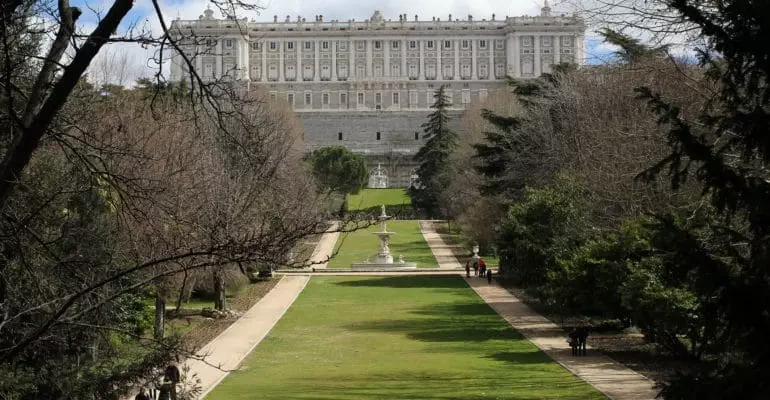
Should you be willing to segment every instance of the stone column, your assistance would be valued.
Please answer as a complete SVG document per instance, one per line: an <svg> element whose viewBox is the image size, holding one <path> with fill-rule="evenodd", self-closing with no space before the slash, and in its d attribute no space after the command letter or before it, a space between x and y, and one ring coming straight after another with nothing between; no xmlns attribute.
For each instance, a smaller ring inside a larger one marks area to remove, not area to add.
<svg viewBox="0 0 770 400"><path fill-rule="evenodd" d="M495 38L487 39L488 47L488 57L489 61L488 70L488 79L492 80L496 79L495 72L494 58L495 44Z"/></svg>
<svg viewBox="0 0 770 400"><path fill-rule="evenodd" d="M268 81L267 74L268 74L267 67L267 42L263 41L261 44L261 68L260 81L264 82Z"/></svg>
<svg viewBox="0 0 770 400"><path fill-rule="evenodd" d="M239 51L241 58L241 66L239 67L241 72L241 78L246 80L250 80L250 44L247 38L240 40L241 45Z"/></svg>
<svg viewBox="0 0 770 400"><path fill-rule="evenodd" d="M513 54L510 55L509 58L513 63L513 76L519 78L517 77L521 77L521 55L520 44L521 40L519 35L514 33L512 36L512 50Z"/></svg>
<svg viewBox="0 0 770 400"><path fill-rule="evenodd" d="M584 35L578 35L573 38L574 42L573 47L575 50L575 61L578 65L582 66L584 63Z"/></svg>
<svg viewBox="0 0 770 400"><path fill-rule="evenodd" d="M215 49L216 64L215 77L218 79L222 77L223 73L223 45L222 43L223 39L218 39Z"/></svg>
<svg viewBox="0 0 770 400"><path fill-rule="evenodd" d="M536 34L533 38L534 44L534 71L535 77L539 77L542 73L542 67L540 43L540 35Z"/></svg>
<svg viewBox="0 0 770 400"><path fill-rule="evenodd" d="M419 67L418 76L418 80L423 81L425 80L425 41L419 39L418 43L419 47L418 49L419 53L419 62L418 69Z"/></svg>
<svg viewBox="0 0 770 400"><path fill-rule="evenodd" d="M204 72L203 69L203 65L202 61L203 57L202 55L203 51L200 47L202 46L196 46L195 63L196 72L200 75L202 76ZM189 79L189 77L185 77L185 79Z"/></svg>
<svg viewBox="0 0 770 400"><path fill-rule="evenodd" d="M321 41L315 39L314 44L314 71L313 80L315 81L319 81L320 79L320 47Z"/></svg>
<svg viewBox="0 0 770 400"><path fill-rule="evenodd" d="M302 51L304 47L304 41L299 39L295 45L296 47L296 81L299 82L304 80L304 73L302 65Z"/></svg>
<svg viewBox="0 0 770 400"><path fill-rule="evenodd" d="M442 53L443 53L441 45L442 45L441 40L436 40L435 43L435 49L437 54L436 75L436 79L439 80L443 80L444 78L442 68Z"/></svg>
<svg viewBox="0 0 770 400"><path fill-rule="evenodd" d="M460 80L459 62L460 56L459 57L460 45L460 40L453 40L454 58L454 67L453 76L454 80Z"/></svg>
<svg viewBox="0 0 770 400"><path fill-rule="evenodd" d="M355 68L356 43L356 40L350 40L348 44L348 53L349 57L348 64L349 62L348 71L348 80L350 80L350 77L355 76L356 73ZM350 102L350 98L348 101Z"/></svg>
<svg viewBox="0 0 770 400"><path fill-rule="evenodd" d="M401 47L400 51L401 57L401 69L400 71L401 77L407 76L408 72L407 71L407 42L404 38L401 41Z"/></svg>
<svg viewBox="0 0 770 400"><path fill-rule="evenodd" d="M474 39L470 41L472 55L471 72L471 79L474 80L478 80L477 63L477 54L478 40Z"/></svg>
<svg viewBox="0 0 770 400"><path fill-rule="evenodd" d="M366 41L366 72L365 77L369 77L373 76L373 41L370 39Z"/></svg>
<svg viewBox="0 0 770 400"><path fill-rule="evenodd" d="M391 40L383 40L382 44L383 48L383 70L384 68L383 75L385 77L389 77L391 72L390 59L390 54Z"/></svg>
<svg viewBox="0 0 770 400"><path fill-rule="evenodd" d="M337 48L339 41L337 40L333 40L335 41L330 41L331 51L331 69L330 80L332 81L336 81L337 79L337 67L336 50L336 46Z"/></svg>
<svg viewBox="0 0 770 400"><path fill-rule="evenodd" d="M561 47L560 49L561 44L560 42L561 36L557 35L552 38L553 44L553 65L558 65L561 61Z"/></svg>
<svg viewBox="0 0 770 400"><path fill-rule="evenodd" d="M279 66L278 82L285 82L285 60L284 62L285 54L284 50L285 42L280 40L277 43L279 51L279 63L278 68Z"/></svg>

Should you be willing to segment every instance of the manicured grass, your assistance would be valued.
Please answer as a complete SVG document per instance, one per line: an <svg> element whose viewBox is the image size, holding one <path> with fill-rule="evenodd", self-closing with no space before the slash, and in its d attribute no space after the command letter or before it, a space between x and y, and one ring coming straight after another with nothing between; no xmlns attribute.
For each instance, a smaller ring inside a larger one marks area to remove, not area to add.
<svg viewBox="0 0 770 400"><path fill-rule="evenodd" d="M470 289L461 278L455 276L339 277L322 276L313 278L305 290L265 339L244 362L243 368L231 374L206 398L212 400L274 399L315 399L338 400L381 399L456 399L461 400L507 399L603 399L602 395L587 384L573 376L513 330Z"/></svg>
<svg viewBox="0 0 770 400"><path fill-rule="evenodd" d="M390 251L397 263L399 255L403 255L406 262L416 262L419 268L436 268L438 264L423 236L416 220L393 220L387 222L387 230L397 233L391 237ZM378 224L351 233L341 234L335 247L339 252L328 262L328 268L349 268L352 263L363 263L368 256L372 262L379 248L379 237L371 232L380 231L380 225Z"/></svg>
<svg viewBox="0 0 770 400"><path fill-rule="evenodd" d="M401 188L379 189L369 189L367 188L355 195L348 195L347 202L348 206L348 210L362 210L369 209L373 207L379 207L384 204L387 212L388 206L404 206L411 205L411 199L407 194L406 189Z"/></svg>

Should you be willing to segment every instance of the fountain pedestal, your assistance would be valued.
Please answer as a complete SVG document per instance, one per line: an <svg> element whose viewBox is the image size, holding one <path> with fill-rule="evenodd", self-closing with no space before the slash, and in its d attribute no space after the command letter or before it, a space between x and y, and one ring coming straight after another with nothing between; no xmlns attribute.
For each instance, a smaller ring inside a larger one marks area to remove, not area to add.
<svg viewBox="0 0 770 400"><path fill-rule="evenodd" d="M416 269L416 263L410 262L405 262L401 256L398 263L394 263L389 247L390 241L390 236L396 233L387 231L386 221L390 217L386 215L384 204L382 205L381 214L379 217L381 228L379 232L372 232L379 236L380 247L373 263L368 261L363 263L356 263L350 265L352 269L386 270L397 269Z"/></svg>

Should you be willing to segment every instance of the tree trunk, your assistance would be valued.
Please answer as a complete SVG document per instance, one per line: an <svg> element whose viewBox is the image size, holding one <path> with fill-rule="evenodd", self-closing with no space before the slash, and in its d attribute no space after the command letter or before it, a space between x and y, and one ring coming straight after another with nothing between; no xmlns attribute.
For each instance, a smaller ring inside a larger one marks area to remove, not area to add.
<svg viewBox="0 0 770 400"><path fill-rule="evenodd" d="M225 292L225 283L221 272L218 268L214 270L213 276L215 295L215 309L219 311L225 311L227 308L227 302Z"/></svg>
<svg viewBox="0 0 770 400"><path fill-rule="evenodd" d="M156 287L155 310L154 335L155 339L159 340L163 339L165 331L166 301L165 295L165 291L159 287Z"/></svg>

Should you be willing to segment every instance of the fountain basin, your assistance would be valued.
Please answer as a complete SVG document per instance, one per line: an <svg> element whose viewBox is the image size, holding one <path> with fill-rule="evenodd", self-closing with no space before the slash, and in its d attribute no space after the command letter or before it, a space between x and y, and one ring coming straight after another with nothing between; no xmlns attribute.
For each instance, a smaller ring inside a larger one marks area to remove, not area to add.
<svg viewBox="0 0 770 400"><path fill-rule="evenodd" d="M351 270L361 270L382 271L405 270L412 270L417 269L416 263L412 262L407 262L401 263L397 262L391 263L381 263L372 262L368 263L357 263L351 264Z"/></svg>

